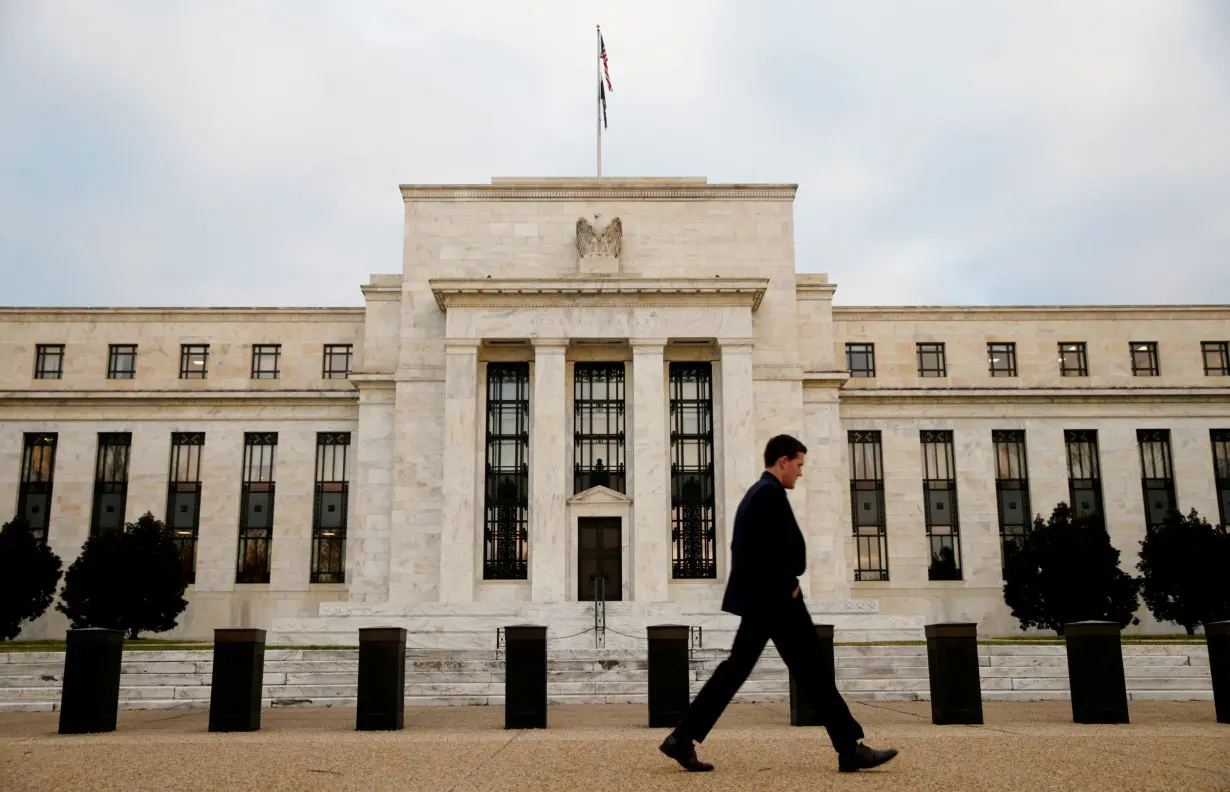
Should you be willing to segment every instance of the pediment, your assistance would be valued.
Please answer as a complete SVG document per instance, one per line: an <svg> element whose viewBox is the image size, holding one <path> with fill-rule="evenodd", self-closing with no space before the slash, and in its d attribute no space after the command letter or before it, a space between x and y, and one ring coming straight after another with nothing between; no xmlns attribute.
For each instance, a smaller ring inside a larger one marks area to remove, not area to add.
<svg viewBox="0 0 1230 792"><path fill-rule="evenodd" d="M632 498L604 486L598 485L575 495L568 500L569 504L604 504L619 505L632 503Z"/></svg>

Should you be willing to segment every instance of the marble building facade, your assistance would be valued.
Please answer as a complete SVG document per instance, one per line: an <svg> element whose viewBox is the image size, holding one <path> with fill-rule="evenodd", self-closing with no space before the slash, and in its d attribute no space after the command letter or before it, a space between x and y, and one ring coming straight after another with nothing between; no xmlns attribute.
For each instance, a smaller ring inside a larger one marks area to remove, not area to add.
<svg viewBox="0 0 1230 792"><path fill-rule="evenodd" d="M1230 520L1230 306L1000 307L834 307L836 283L795 269L793 185L717 185L698 179L494 179L490 185L404 185L405 243L401 272L370 277L363 308L177 309L0 308L0 512L30 514L68 566L91 531L148 512L175 520L191 553L190 605L173 636L207 637L215 627L264 626L285 642L354 643L358 626L403 624L425 645L484 646L498 624L535 619L562 631L584 626L598 597L624 633L664 619L730 628L717 609L728 568L730 519L746 487L759 475L762 444L774 433L795 433L810 447L805 477L790 496L808 539L807 593L813 613L869 638L918 629L926 620L975 620L988 635L1016 631L1001 597L1003 544L1063 500L1100 513L1129 568L1153 511L1171 503L1223 522ZM22 637L58 636L65 620L49 612ZM1142 612L1141 630L1172 630Z"/></svg>

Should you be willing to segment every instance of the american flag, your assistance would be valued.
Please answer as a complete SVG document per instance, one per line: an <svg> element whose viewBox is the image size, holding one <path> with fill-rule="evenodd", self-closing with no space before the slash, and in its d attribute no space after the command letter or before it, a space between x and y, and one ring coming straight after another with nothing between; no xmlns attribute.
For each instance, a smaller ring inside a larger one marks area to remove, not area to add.
<svg viewBox="0 0 1230 792"><path fill-rule="evenodd" d="M603 127L607 128L606 99L606 90L614 90L611 86L609 75L609 66L604 41L602 35L599 30L600 57L606 82L604 87L602 78L599 79L599 97L602 109L603 123Z"/></svg>

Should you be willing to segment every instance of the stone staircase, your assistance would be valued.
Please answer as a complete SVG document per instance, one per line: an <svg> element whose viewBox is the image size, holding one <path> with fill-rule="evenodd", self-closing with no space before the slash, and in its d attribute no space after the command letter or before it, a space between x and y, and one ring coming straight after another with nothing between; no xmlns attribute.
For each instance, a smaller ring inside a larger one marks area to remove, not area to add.
<svg viewBox="0 0 1230 792"><path fill-rule="evenodd" d="M451 650L412 649L407 651L405 701L408 707L432 705L503 705L504 656L491 649ZM359 653L354 649L278 649L265 651L264 704L268 707L354 707ZM642 649L552 649L549 654L548 693L551 703L645 703L647 699L647 662ZM119 701L122 709L208 708L212 667L212 651L125 651ZM838 687L850 700L917 700L929 698L926 646L918 645L836 646L835 655ZM982 689L984 700L1040 700L1069 698L1065 650L1062 645L980 645ZM1123 645L1128 694L1134 700L1212 700L1208 650L1204 644L1132 645ZM58 711L64 662L63 652L0 652L0 711ZM771 645L735 700L749 702L788 701L788 673ZM724 649L694 649L691 666L693 696L726 654Z"/></svg>

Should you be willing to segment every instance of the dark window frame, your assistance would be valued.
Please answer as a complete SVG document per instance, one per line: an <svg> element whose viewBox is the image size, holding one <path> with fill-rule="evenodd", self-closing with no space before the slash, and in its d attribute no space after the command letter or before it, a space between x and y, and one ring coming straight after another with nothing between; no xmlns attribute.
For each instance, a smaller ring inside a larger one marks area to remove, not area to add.
<svg viewBox="0 0 1230 792"><path fill-rule="evenodd" d="M98 436L90 527L89 536L95 536L106 530L122 531L125 525L126 503L131 455L132 434L128 432L100 432ZM118 507L118 513L114 520L104 520L104 514L114 513ZM115 498L110 496L118 496L118 504Z"/></svg>
<svg viewBox="0 0 1230 792"><path fill-rule="evenodd" d="M1178 509L1170 433L1169 429L1138 429L1136 433L1139 455L1144 512L1147 529L1153 529L1162 524L1171 512ZM1158 505L1155 499L1161 497L1160 509L1152 508Z"/></svg>
<svg viewBox="0 0 1230 792"><path fill-rule="evenodd" d="M179 551L187 583L195 583L196 554L199 531L202 484L201 468L205 436L204 432L173 432L171 436L171 450L168 475L166 517L165 525Z"/></svg>
<svg viewBox="0 0 1230 792"><path fill-rule="evenodd" d="M1201 346L1203 367L1205 376L1230 376L1230 341L1202 341ZM1209 361L1210 353L1217 355L1220 359L1219 365L1210 366Z"/></svg>
<svg viewBox="0 0 1230 792"><path fill-rule="evenodd" d="M713 415L713 367L711 362L668 362L668 397L671 505L672 579L715 579L717 574L716 510Z"/></svg>
<svg viewBox="0 0 1230 792"><path fill-rule="evenodd" d="M241 498L236 563L236 584L262 584L270 582L272 546L276 500L276 453L278 442L278 432L245 432L242 468ZM252 525L249 508L267 505L267 511L261 521L265 525ZM254 498L265 502L253 505Z"/></svg>
<svg viewBox="0 0 1230 792"><path fill-rule="evenodd" d="M1129 342L1129 350L1131 358L1133 376L1160 376L1160 365L1158 343L1151 341L1147 342ZM1143 365L1139 359L1140 355L1146 356Z"/></svg>
<svg viewBox="0 0 1230 792"><path fill-rule="evenodd" d="M138 344L109 344L107 379L135 380L138 350ZM120 364L126 360L131 366L126 368Z"/></svg>
<svg viewBox="0 0 1230 792"><path fill-rule="evenodd" d="M889 581L890 574L885 506L882 439L880 430L852 430L847 433L850 482L852 531L854 539L854 581ZM874 511L869 519L861 519L863 511ZM862 501L859 494L869 494L870 501ZM860 509L860 502L866 508Z"/></svg>
<svg viewBox="0 0 1230 792"><path fill-rule="evenodd" d="M1230 531L1230 429L1210 429L1210 440L1213 459L1215 489L1218 501L1220 524Z"/></svg>
<svg viewBox="0 0 1230 792"><path fill-rule="evenodd" d="M491 363L487 364L486 418L484 486L484 543L483 580L528 580L530 367L528 362Z"/></svg>
<svg viewBox="0 0 1230 792"><path fill-rule="evenodd" d="M987 351L990 377L1018 377L1016 350L1015 342L987 342Z"/></svg>
<svg viewBox="0 0 1230 792"><path fill-rule="evenodd" d="M1085 510L1084 504L1077 502L1078 492L1088 492L1092 501L1093 512L1086 512L1093 515L1098 523L1105 529L1104 495L1100 474L1100 452L1097 430L1064 430L1069 490L1069 507L1074 518Z"/></svg>
<svg viewBox="0 0 1230 792"><path fill-rule="evenodd" d="M281 344L252 344L251 379L280 379L280 366ZM265 368L265 360L272 358L272 369Z"/></svg>
<svg viewBox="0 0 1230 792"><path fill-rule="evenodd" d="M948 376L946 364L946 342L916 342L916 349L918 372L918 377L929 378L943 378ZM928 362L936 362L936 366L928 366Z"/></svg>
<svg viewBox="0 0 1230 792"><path fill-rule="evenodd" d="M1066 377L1088 377L1088 354L1086 342L1058 342L1059 353L1060 375ZM1075 366L1069 366L1068 354L1076 355ZM1066 350L1065 347L1073 347Z"/></svg>
<svg viewBox="0 0 1230 792"><path fill-rule="evenodd" d="M875 352L874 343L846 343L846 355L847 373L853 378L876 378ZM863 365L855 365L859 362Z"/></svg>
<svg viewBox="0 0 1230 792"><path fill-rule="evenodd" d="M210 344L181 344L180 366L179 379L207 379ZM201 362L199 368L193 368L193 359L199 357Z"/></svg>
<svg viewBox="0 0 1230 792"><path fill-rule="evenodd" d="M960 542L959 510L956 481L955 448L952 430L920 430L920 437L923 465L924 513L929 557L928 580L963 580L963 571ZM942 510L945 503L949 505L947 523L937 519L937 513ZM946 549L952 554L951 564L945 563L941 556Z"/></svg>
<svg viewBox="0 0 1230 792"><path fill-rule="evenodd" d="M573 431L573 460L574 464L573 493L578 494L594 486L602 485L621 493L627 493L626 460L626 367L624 362L576 362L574 368ZM606 432L593 431L597 423L605 424Z"/></svg>
<svg viewBox="0 0 1230 792"><path fill-rule="evenodd" d="M338 584L345 583L345 547L347 538L351 432L317 432L315 478L310 583L316 584L329 583ZM326 520L326 506L340 510L339 518Z"/></svg>
<svg viewBox="0 0 1230 792"><path fill-rule="evenodd" d="M1005 567L1013 550L1021 544L1032 526L1032 515L1029 488L1026 431L1022 430L991 430L995 461L997 513L1001 545L1001 568ZM1009 510L1014 507L1013 496L1021 505L1015 509L1022 515L1019 522L1009 522Z"/></svg>
<svg viewBox="0 0 1230 792"><path fill-rule="evenodd" d="M58 443L58 432L34 432L24 433L16 516L25 518L30 527L32 535L39 544L46 544L49 534L51 506L53 502L55 459ZM31 509L42 513L36 517L29 513Z"/></svg>
<svg viewBox="0 0 1230 792"><path fill-rule="evenodd" d="M51 379L58 380L63 378L63 370L65 355L65 344L36 344L34 379ZM49 359L54 359L55 363L54 368L48 366Z"/></svg>
<svg viewBox="0 0 1230 792"><path fill-rule="evenodd" d="M353 359L353 344L324 344L322 358L322 379L347 379L350 375ZM340 371L335 365L338 358L344 360L344 367Z"/></svg>

